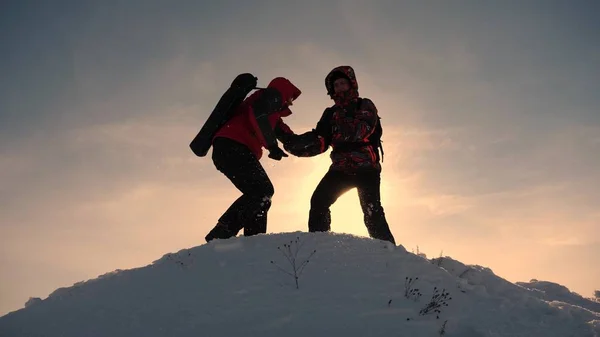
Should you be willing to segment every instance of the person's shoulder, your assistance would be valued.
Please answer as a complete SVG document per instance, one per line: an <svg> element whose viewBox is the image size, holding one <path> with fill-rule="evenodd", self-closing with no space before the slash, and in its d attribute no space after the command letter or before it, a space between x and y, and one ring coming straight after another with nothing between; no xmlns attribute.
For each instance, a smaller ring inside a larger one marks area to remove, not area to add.
<svg viewBox="0 0 600 337"><path fill-rule="evenodd" d="M246 97L241 103L239 107L242 108L247 109L252 108L254 104L261 96L261 92L258 90L256 91L255 91Z"/></svg>
<svg viewBox="0 0 600 337"><path fill-rule="evenodd" d="M367 110L377 112L377 109L374 103L370 98L362 97L361 96L360 109L363 110Z"/></svg>
<svg viewBox="0 0 600 337"><path fill-rule="evenodd" d="M329 113L333 113L336 109L337 106L335 104L330 106L329 106L324 109L323 114L324 115L328 114Z"/></svg>

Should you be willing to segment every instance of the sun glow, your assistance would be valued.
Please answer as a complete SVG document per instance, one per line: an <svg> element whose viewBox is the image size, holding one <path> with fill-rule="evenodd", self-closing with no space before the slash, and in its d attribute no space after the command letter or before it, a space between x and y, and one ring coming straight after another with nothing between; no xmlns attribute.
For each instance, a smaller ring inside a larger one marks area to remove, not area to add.
<svg viewBox="0 0 600 337"><path fill-rule="evenodd" d="M330 207L332 220L331 227L332 232L347 233L360 236L369 236L364 223L364 216L359 201L357 189L354 188L341 195L335 203ZM311 197L314 190L326 172L331 162L328 155L323 155L309 159L311 163L300 179L294 183L297 189L298 203L302 204L302 209L308 210L308 201ZM386 187L385 177L382 176L381 191L381 199L385 209L385 201L389 191ZM304 161L307 159L299 159Z"/></svg>
<svg viewBox="0 0 600 337"><path fill-rule="evenodd" d="M368 236L368 233L364 223L364 218L362 210L360 206L357 189L353 188L338 198L338 199L331 208L331 213L332 221L331 228L333 232L347 233L362 236Z"/></svg>

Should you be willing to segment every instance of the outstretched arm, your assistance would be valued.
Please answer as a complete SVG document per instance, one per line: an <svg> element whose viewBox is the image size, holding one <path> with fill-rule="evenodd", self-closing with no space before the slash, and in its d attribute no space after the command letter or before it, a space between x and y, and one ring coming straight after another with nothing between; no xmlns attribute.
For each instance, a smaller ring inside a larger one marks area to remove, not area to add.
<svg viewBox="0 0 600 337"><path fill-rule="evenodd" d="M279 110L281 108L282 104L281 94L275 89L268 88L263 91L258 99L254 101L251 107L252 112L249 119L256 135L260 142L265 148L270 149L277 147L277 141L273 131L268 120L268 116L272 113Z"/></svg>
<svg viewBox="0 0 600 337"><path fill-rule="evenodd" d="M299 135L297 135L291 130L287 124L286 125L281 119L277 124L275 130L276 136L283 144L285 150L298 157L312 157L325 152L327 148L324 138L317 135L315 131L309 131Z"/></svg>

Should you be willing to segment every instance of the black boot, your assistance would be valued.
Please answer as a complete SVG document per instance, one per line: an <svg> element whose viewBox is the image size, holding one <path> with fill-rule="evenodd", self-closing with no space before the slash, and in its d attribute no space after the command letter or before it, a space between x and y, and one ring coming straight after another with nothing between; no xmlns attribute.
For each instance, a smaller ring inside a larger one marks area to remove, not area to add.
<svg viewBox="0 0 600 337"><path fill-rule="evenodd" d="M366 213L364 217L365 224L367 228L370 237L374 239L380 239L378 240L388 241L396 246L395 238L392 233L386 220L383 208L379 206Z"/></svg>
<svg viewBox="0 0 600 337"><path fill-rule="evenodd" d="M230 230L224 225L219 223L207 234L205 238L206 242L209 242L214 239L227 239L232 237L236 235L237 234Z"/></svg>

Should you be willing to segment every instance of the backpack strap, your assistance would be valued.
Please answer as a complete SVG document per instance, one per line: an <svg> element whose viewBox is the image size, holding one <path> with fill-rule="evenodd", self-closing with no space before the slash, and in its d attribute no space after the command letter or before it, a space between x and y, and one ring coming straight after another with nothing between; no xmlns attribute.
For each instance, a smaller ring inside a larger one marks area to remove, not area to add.
<svg viewBox="0 0 600 337"><path fill-rule="evenodd" d="M381 140L379 140L378 150L379 148L381 151L381 162L385 161L384 160L384 154L383 143L382 145L383 141Z"/></svg>
<svg viewBox="0 0 600 337"><path fill-rule="evenodd" d="M376 151L378 158L379 156L379 151L381 151L381 162L383 162L384 152L382 143L381 136L380 137L376 142L369 141L369 144L373 146L375 151ZM377 125L375 126L376 130L376 131L373 132L377 132L377 128L382 130L381 121L381 116L376 116L378 117L377 121ZM358 102L357 109L360 109L362 102L363 98L358 97Z"/></svg>

